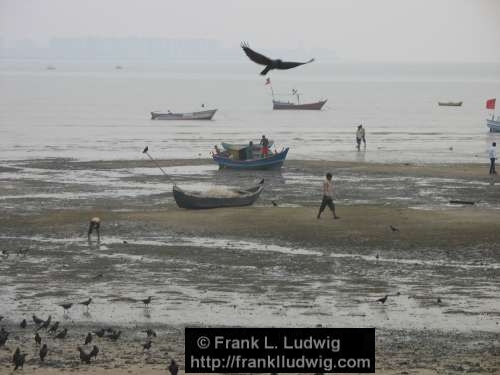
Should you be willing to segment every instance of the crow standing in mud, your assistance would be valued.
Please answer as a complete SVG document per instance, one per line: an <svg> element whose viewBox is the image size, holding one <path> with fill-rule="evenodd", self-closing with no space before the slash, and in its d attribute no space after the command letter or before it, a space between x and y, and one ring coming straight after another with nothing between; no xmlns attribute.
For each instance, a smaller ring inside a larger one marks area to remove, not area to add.
<svg viewBox="0 0 500 375"><path fill-rule="evenodd" d="M258 64L266 66L266 68L259 75L265 75L271 70L276 69L281 70L285 70L297 67L306 64L313 62L314 60L313 58L305 62L297 62L283 61L279 59L272 59L257 52L251 49L247 43L241 43L241 47L250 60Z"/></svg>
<svg viewBox="0 0 500 375"><path fill-rule="evenodd" d="M96 359L99 352L99 348L95 345L94 344L92 351L89 353L90 357L94 357Z"/></svg>
<svg viewBox="0 0 500 375"><path fill-rule="evenodd" d="M169 364L168 369L171 375L177 375L178 373L179 368L177 364L174 359L172 359L170 365Z"/></svg>
<svg viewBox="0 0 500 375"><path fill-rule="evenodd" d="M80 359L82 363L90 364L91 362L90 363L91 358L91 354L90 353L86 353L79 345L77 348L80 354Z"/></svg>
<svg viewBox="0 0 500 375"><path fill-rule="evenodd" d="M14 353L12 362L14 365L14 371L15 371L19 368L23 368L25 360L26 354L20 352L20 348L18 347Z"/></svg>
<svg viewBox="0 0 500 375"><path fill-rule="evenodd" d="M40 350L39 353L39 355L41 362L44 362L45 357L47 356L48 350L47 346L45 343Z"/></svg>

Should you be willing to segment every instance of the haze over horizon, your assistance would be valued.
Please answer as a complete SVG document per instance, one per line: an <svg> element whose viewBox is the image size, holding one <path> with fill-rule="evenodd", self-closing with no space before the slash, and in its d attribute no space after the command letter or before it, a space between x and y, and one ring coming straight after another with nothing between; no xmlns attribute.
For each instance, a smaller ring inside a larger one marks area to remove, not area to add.
<svg viewBox="0 0 500 375"><path fill-rule="evenodd" d="M374 62L500 62L500 0L419 0L318 0L314 1L292 0L276 0L272 2L261 0L245 1L215 0L211 1L187 0L180 2L165 0L128 1L124 0L89 0L85 1L73 0L0 0L0 47L8 48L33 41L34 46L47 46L52 39L74 40L89 38L93 40L126 40L133 38L148 40L201 40L214 41L224 49L233 49L238 53L241 40L248 41L255 50L317 50L334 51L340 61Z"/></svg>

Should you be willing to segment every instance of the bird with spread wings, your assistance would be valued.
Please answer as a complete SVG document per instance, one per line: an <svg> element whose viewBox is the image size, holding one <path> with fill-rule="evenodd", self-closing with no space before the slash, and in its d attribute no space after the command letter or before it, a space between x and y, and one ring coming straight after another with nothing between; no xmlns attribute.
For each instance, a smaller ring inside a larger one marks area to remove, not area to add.
<svg viewBox="0 0 500 375"><path fill-rule="evenodd" d="M306 64L313 62L314 58L311 59L306 62L297 62L283 61L279 59L271 59L251 49L247 43L241 43L241 47L249 58L249 59L258 64L266 66L266 68L259 74L265 75L271 70L276 69L281 70L285 70L297 67Z"/></svg>

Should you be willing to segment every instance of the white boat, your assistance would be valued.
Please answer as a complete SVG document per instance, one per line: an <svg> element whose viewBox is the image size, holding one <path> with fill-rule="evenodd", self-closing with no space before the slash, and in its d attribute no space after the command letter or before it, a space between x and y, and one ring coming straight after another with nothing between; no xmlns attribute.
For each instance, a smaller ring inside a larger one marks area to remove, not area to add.
<svg viewBox="0 0 500 375"><path fill-rule="evenodd" d="M490 132L500 132L500 117L497 117L497 120L491 119L487 119L486 121L488 126L490 130Z"/></svg>
<svg viewBox="0 0 500 375"><path fill-rule="evenodd" d="M154 120L211 120L218 109L214 109L212 110L207 110L195 112L183 113L174 113L169 111L167 112L151 112L151 119Z"/></svg>

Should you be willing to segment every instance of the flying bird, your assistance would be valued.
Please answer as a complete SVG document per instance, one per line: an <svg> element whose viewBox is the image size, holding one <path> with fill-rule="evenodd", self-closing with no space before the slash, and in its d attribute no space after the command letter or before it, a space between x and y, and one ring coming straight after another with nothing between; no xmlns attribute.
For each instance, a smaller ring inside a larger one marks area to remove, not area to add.
<svg viewBox="0 0 500 375"><path fill-rule="evenodd" d="M283 61L279 59L272 59L263 55L252 50L247 43L241 43L241 47L249 58L249 59L258 64L266 66L266 68L259 74L265 75L271 70L276 69L281 70L285 70L297 67L301 65L307 64L313 62L314 60L313 58L305 62L297 62Z"/></svg>
<svg viewBox="0 0 500 375"><path fill-rule="evenodd" d="M44 320L39 318L35 315L33 315L32 318L35 324L38 325L42 324L44 321Z"/></svg>
<svg viewBox="0 0 500 375"><path fill-rule="evenodd" d="M93 299L89 297L86 301L79 302L79 304L80 304L86 307L86 308L88 312L89 306L91 304L92 300Z"/></svg>
<svg viewBox="0 0 500 375"><path fill-rule="evenodd" d="M64 304L59 304L59 306L63 308L64 312L64 313L68 313L67 312L73 305L73 303L62 303Z"/></svg>
<svg viewBox="0 0 500 375"><path fill-rule="evenodd" d="M392 232L399 232L399 229L398 228L393 226L394 225L390 225L390 228Z"/></svg>
<svg viewBox="0 0 500 375"><path fill-rule="evenodd" d="M37 331L41 329L46 329L50 326L51 320L51 315L49 315L48 319L41 324L38 328Z"/></svg>
<svg viewBox="0 0 500 375"><path fill-rule="evenodd" d="M386 301L388 297L388 295L385 295L385 296L376 300L376 302L382 302L380 303L385 304Z"/></svg>
<svg viewBox="0 0 500 375"><path fill-rule="evenodd" d="M388 297L390 296L386 294L384 297L378 299L376 302L378 302L382 303L382 306L385 302L386 300L387 302L387 297Z"/></svg>

